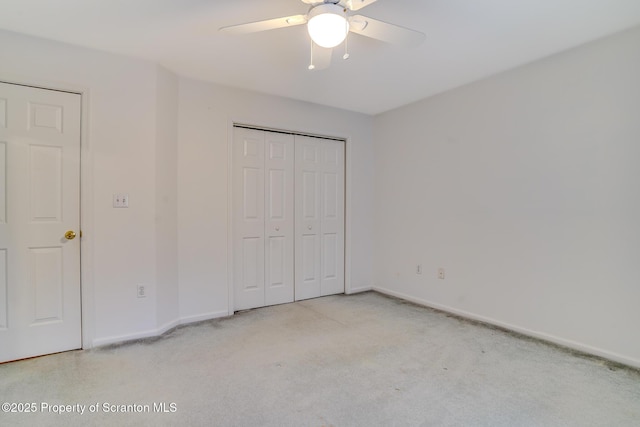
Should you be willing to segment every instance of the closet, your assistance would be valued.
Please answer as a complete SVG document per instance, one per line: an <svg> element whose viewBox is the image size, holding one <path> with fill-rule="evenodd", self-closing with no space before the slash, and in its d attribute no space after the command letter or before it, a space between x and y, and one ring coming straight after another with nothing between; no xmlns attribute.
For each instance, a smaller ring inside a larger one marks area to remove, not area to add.
<svg viewBox="0 0 640 427"><path fill-rule="evenodd" d="M284 303L344 292L344 154L345 146L344 141L248 128L236 126L234 130L232 154L232 217L234 310L239 310Z"/></svg>

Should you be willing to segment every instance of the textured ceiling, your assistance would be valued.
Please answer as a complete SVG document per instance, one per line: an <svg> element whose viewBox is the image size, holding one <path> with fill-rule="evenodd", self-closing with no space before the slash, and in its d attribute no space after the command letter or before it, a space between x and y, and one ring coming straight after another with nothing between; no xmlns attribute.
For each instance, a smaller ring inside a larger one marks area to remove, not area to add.
<svg viewBox="0 0 640 427"><path fill-rule="evenodd" d="M274 30L257 34L231 35L218 32L219 27L252 21L306 13L309 7L299 0L0 0L0 28L13 31L154 61L181 75L203 80L370 114L376 114L535 60L640 24L640 0L381 0L361 10L360 14L422 31L427 35L426 41L418 48L405 48L354 35L349 38L350 60L343 61L341 47L335 49L332 66L327 70L309 71L309 39L304 26Z"/></svg>

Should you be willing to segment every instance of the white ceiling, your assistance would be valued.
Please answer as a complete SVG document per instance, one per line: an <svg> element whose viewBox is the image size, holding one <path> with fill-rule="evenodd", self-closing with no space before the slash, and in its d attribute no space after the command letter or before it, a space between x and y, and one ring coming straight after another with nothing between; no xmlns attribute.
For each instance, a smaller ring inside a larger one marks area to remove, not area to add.
<svg viewBox="0 0 640 427"><path fill-rule="evenodd" d="M268 32L238 36L218 32L219 27L252 21L306 13L309 7L299 0L0 0L0 28L13 31L155 61L181 75L203 80L370 114L376 114L482 78L640 24L640 0L380 0L357 13L422 31L427 35L426 42L417 48L405 48L354 35L349 38L351 58L344 62L339 48L335 48L332 66L328 70L308 71L309 42L305 26L273 30Z"/></svg>

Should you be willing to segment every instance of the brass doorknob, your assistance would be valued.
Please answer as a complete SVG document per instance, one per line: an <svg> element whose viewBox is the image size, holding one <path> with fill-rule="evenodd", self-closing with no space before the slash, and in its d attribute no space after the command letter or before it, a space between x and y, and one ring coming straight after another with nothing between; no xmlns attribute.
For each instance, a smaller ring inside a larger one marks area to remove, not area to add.
<svg viewBox="0 0 640 427"><path fill-rule="evenodd" d="M68 240L72 240L76 237L76 233L74 231L70 230L65 233L65 238Z"/></svg>

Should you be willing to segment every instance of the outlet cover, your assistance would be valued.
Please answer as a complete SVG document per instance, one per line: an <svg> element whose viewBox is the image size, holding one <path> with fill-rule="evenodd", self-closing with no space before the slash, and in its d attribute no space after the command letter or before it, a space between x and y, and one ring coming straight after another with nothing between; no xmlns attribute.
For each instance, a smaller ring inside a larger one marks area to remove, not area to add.
<svg viewBox="0 0 640 427"><path fill-rule="evenodd" d="M113 197L113 208L127 208L130 206L128 205L129 195L127 194L114 194Z"/></svg>

